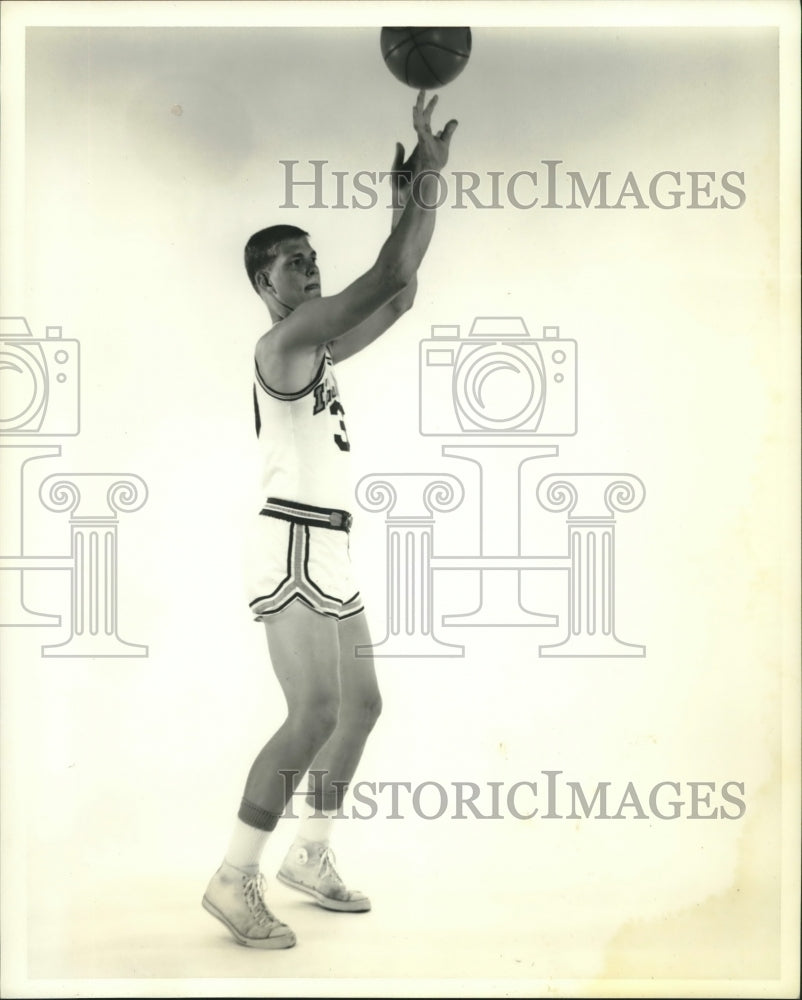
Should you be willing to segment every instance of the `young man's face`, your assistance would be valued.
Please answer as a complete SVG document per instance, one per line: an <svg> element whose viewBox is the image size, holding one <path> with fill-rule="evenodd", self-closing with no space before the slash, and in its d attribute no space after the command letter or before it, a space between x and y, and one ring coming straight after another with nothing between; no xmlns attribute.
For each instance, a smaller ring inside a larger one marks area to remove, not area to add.
<svg viewBox="0 0 802 1000"><path fill-rule="evenodd" d="M304 301L321 295L320 273L316 261L316 254L305 236L282 241L279 245L278 254L268 272L264 272L269 282L269 289L280 303L293 310Z"/></svg>

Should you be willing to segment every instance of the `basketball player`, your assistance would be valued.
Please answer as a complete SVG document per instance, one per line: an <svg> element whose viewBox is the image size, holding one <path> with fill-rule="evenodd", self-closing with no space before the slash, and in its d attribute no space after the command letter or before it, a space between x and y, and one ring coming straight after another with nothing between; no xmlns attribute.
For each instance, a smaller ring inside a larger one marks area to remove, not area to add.
<svg viewBox="0 0 802 1000"><path fill-rule="evenodd" d="M256 425L263 462L263 504L253 524L250 607L256 619L265 623L270 660L287 701L287 719L258 754L249 772L230 845L202 900L205 908L224 923L239 944L262 948L287 948L295 944L295 933L272 914L265 900L260 856L290 797L308 771L310 778L298 834L277 875L283 883L308 894L326 909L349 912L370 910L367 895L345 886L336 869L329 843L332 824L382 704L372 659L355 651L371 644L361 598L350 572L348 546L352 489L348 463L350 447L333 365L361 350L387 330L414 302L417 271L432 238L439 190L438 175L446 163L456 120L433 134L430 120L437 97L427 104L422 90L412 111L417 147L405 163L403 146L398 143L391 177L394 199L393 226L373 265L341 293L323 298L316 256L303 229L278 225L254 234L245 248L245 263L252 285L268 309L274 325L257 343L254 394Z"/></svg>

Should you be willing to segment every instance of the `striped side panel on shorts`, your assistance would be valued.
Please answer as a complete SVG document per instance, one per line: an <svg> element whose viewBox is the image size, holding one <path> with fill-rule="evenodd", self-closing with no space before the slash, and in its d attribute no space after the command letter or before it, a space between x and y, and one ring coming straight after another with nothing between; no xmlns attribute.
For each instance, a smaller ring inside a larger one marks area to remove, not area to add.
<svg viewBox="0 0 802 1000"><path fill-rule="evenodd" d="M254 615L259 618L276 614L295 600L299 600L318 613L338 619L351 617L364 609L358 592L344 601L326 593L310 578L308 570L310 535L309 526L291 522L287 561L287 575L272 593L255 599L249 605Z"/></svg>

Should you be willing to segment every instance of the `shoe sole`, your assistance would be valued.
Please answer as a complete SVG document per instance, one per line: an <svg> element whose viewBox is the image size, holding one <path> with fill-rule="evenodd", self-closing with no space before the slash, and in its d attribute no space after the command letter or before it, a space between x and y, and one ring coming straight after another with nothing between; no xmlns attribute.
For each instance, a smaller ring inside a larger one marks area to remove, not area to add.
<svg viewBox="0 0 802 1000"><path fill-rule="evenodd" d="M245 937L234 927L221 911L204 896L202 902L204 909L225 925L238 944L248 947L273 950L293 947L296 943L296 938L294 932L278 936L258 939Z"/></svg>
<svg viewBox="0 0 802 1000"><path fill-rule="evenodd" d="M316 890L293 880L279 871L276 876L278 880L289 887L312 896L321 907L338 912L366 912L371 910L371 904L368 899L348 901L343 901L330 898Z"/></svg>

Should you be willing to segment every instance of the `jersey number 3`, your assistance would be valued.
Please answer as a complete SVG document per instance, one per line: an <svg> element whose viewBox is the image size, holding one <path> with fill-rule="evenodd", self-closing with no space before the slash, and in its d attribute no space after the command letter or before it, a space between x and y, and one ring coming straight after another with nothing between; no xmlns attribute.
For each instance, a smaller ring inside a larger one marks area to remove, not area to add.
<svg viewBox="0 0 802 1000"><path fill-rule="evenodd" d="M323 412L329 402L328 410L330 414L336 417L340 416L339 425L342 433L333 435L335 442L340 450L347 452L351 450L344 421L344 409L336 397L336 388L327 388L322 382L314 387L314 402L313 415Z"/></svg>
<svg viewBox="0 0 802 1000"><path fill-rule="evenodd" d="M342 434L334 433L334 440L340 450L347 452L351 451L344 420L344 409L338 400L334 400L329 407L329 411L332 415L340 417L339 424Z"/></svg>

